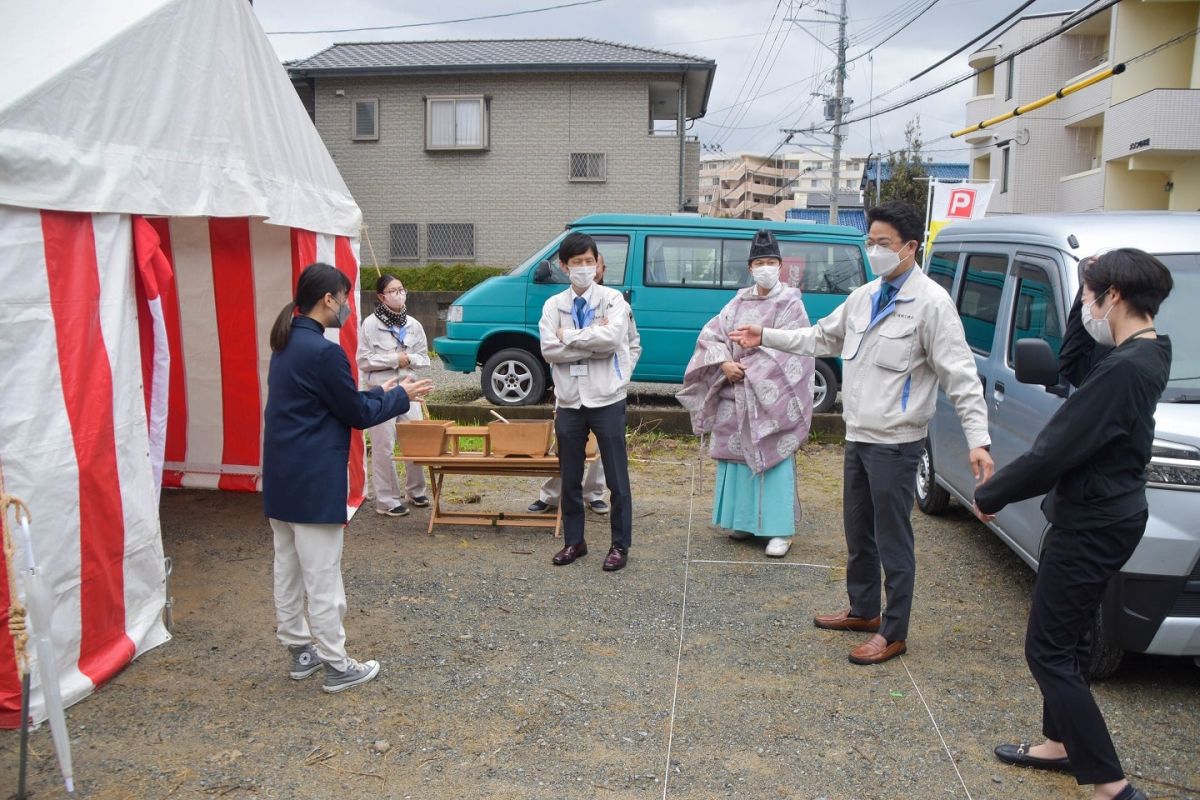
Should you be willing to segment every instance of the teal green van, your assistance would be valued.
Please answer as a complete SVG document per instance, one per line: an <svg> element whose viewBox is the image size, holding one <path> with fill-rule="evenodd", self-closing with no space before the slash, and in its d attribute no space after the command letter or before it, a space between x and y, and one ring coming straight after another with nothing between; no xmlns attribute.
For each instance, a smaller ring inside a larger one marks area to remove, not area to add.
<svg viewBox="0 0 1200 800"><path fill-rule="evenodd" d="M434 347L448 370L469 373L482 366L482 392L493 404L513 406L537 403L545 396L550 372L540 354L538 325L545 300L567 287L566 276L558 269L556 256L560 240L570 231L585 232L595 239L605 262L604 285L621 290L631 305L644 349L632 378L636 381L680 383L700 329L750 280L747 268L749 249L755 231L766 227L779 238L784 264L780 279L802 290L809 319L814 322L832 312L852 290L866 282L864 236L854 228L800 223L719 219L689 215L667 216L596 214L576 219L564 232L506 275L493 277L464 293L447 311L447 336L435 338ZM827 412L832 406L840 384L841 368L837 359L819 359L814 380L814 409Z"/></svg>

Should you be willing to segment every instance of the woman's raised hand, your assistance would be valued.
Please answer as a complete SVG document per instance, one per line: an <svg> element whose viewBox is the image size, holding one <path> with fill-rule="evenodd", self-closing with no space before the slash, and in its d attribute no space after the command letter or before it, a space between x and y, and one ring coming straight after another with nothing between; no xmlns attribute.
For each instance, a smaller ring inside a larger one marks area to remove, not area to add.
<svg viewBox="0 0 1200 800"><path fill-rule="evenodd" d="M426 379L417 379L411 376L406 378L398 383L399 388L403 389L409 398L413 400L419 400L424 398L434 387L432 380Z"/></svg>

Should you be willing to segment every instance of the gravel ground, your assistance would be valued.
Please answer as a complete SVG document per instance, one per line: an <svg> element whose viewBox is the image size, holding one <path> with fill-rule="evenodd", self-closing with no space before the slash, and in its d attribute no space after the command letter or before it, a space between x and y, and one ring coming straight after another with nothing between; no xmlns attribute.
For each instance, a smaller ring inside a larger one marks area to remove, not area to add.
<svg viewBox="0 0 1200 800"><path fill-rule="evenodd" d="M877 667L852 666L845 655L863 636L815 630L810 615L844 604L844 550L840 522L840 445L810 444L798 458L804 514L796 544L785 560L767 560L758 544L733 542L707 526L712 487L711 462L694 481L694 442L645 437L634 443L635 539L628 568L612 575L599 570L607 537L607 518L589 515L590 555L564 569L548 563L558 544L543 530L446 526L427 536L425 511L398 520L361 512L347 529L344 569L350 606L346 622L351 655L381 660L384 672L375 682L334 696L319 692L319 679L287 680L285 653L273 640L270 534L255 495L194 491L167 492L163 499L164 548L174 559L175 640L145 655L69 713L80 798L550 798L717 798L1007 798L1086 797L1068 776L1005 768L990 753L995 743L1035 738L1041 704L1020 652L1033 574L990 533L957 507L938 519L915 514L920 569L909 655ZM1095 687L1127 769L1152 797L1200 798L1200 729L1196 721L1200 671L1188 660L1131 656L1116 677ZM456 505L520 511L537 490L534 479L490 480L450 476L446 494ZM65 797L57 781L48 730L32 736L31 786L37 799ZM16 786L16 732L0 731L0 787Z"/></svg>

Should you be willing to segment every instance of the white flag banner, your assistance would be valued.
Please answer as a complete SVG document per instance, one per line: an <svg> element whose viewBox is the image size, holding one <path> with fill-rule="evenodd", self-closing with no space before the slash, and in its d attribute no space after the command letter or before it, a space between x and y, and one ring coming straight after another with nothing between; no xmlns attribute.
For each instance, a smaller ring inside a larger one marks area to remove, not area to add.
<svg viewBox="0 0 1200 800"><path fill-rule="evenodd" d="M983 218L986 212L994 186L991 182L969 183L947 183L935 182L931 207L930 221L948 223Z"/></svg>

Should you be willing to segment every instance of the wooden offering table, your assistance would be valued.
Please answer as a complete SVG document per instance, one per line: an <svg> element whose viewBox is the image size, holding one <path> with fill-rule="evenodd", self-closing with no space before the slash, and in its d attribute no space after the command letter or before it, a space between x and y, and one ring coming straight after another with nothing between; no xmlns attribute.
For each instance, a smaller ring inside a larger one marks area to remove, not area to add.
<svg viewBox="0 0 1200 800"><path fill-rule="evenodd" d="M557 455L527 456L495 456L489 454L487 426L458 426L447 429L448 451L437 455L399 455L396 460L408 461L416 466L428 469L432 495L430 520L427 532L432 533L436 524L511 526L552 528L554 537L561 538L561 502L552 516L548 514L472 511L449 511L442 508L443 487L445 475L471 475L527 477L554 477L559 475L559 461ZM484 452L461 452L459 439L470 436L484 438ZM590 463L598 456L593 455L586 460Z"/></svg>

